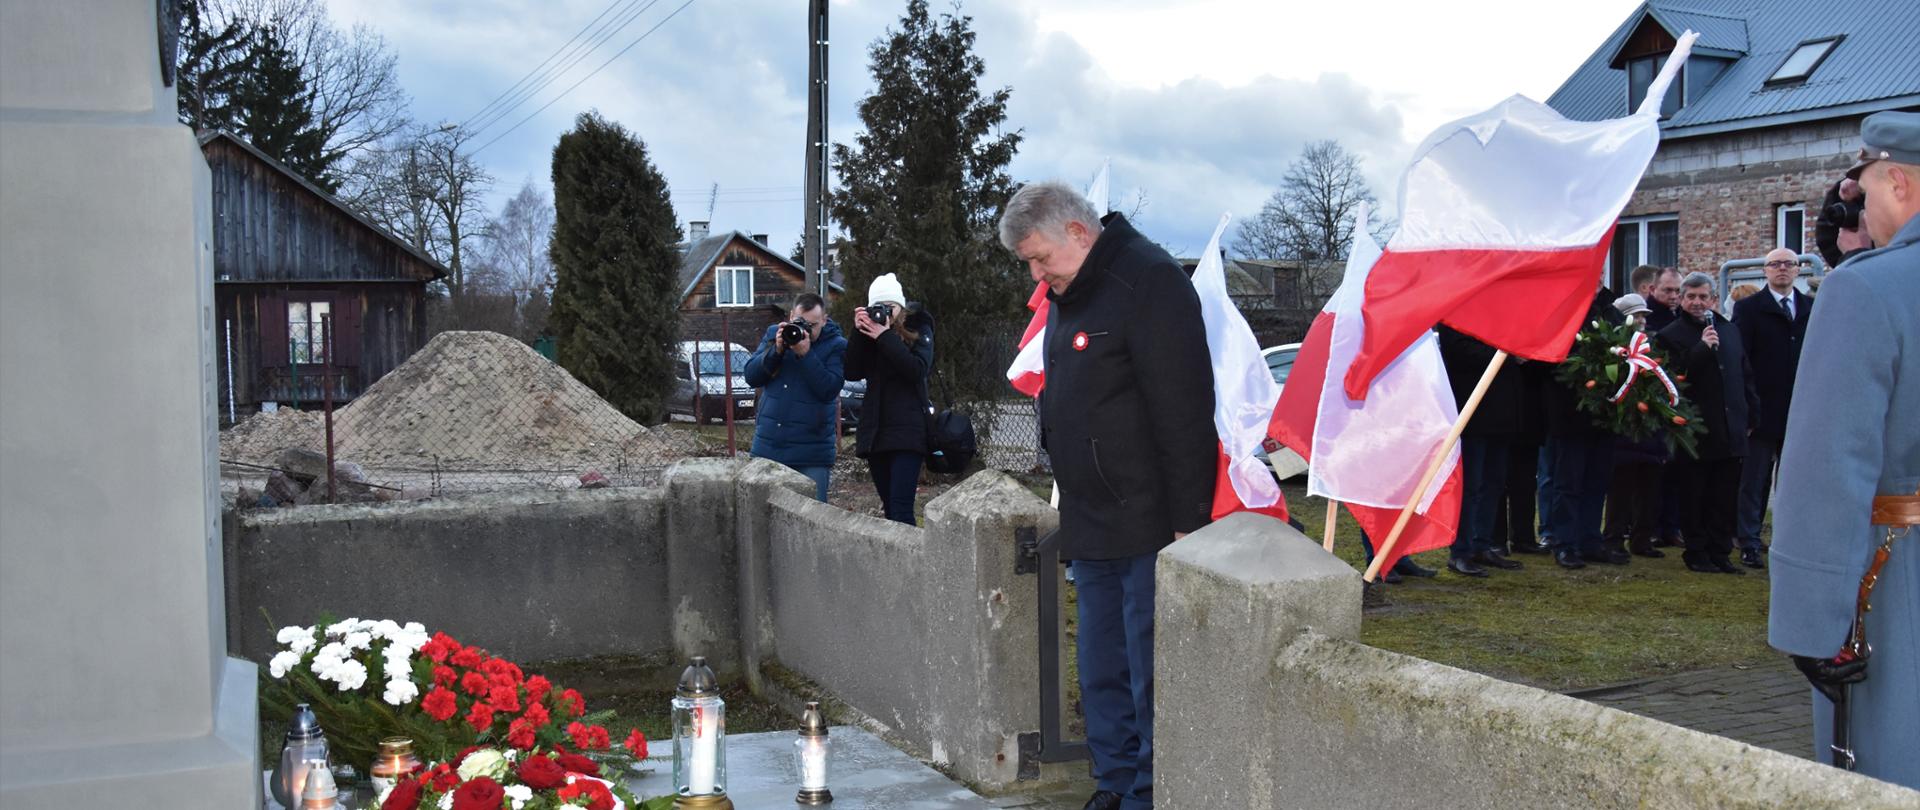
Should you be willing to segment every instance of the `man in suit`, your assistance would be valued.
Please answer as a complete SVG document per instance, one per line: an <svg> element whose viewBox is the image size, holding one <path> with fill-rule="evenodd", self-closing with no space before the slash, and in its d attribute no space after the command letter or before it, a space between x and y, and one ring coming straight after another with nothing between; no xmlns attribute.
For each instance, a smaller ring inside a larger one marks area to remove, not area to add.
<svg viewBox="0 0 1920 810"><path fill-rule="evenodd" d="M1759 410L1750 367L1738 329L1714 310L1717 300L1713 278L1697 271L1682 280L1682 316L1660 332L1657 339L1671 355L1672 370L1686 377L1685 395L1694 402L1707 432L1697 442L1697 458L1676 460L1669 474L1678 492L1686 568L1701 573L1745 574L1729 560L1736 528L1735 518L1741 466Z"/></svg>
<svg viewBox="0 0 1920 810"><path fill-rule="evenodd" d="M1131 227L1119 213L1101 219L1079 191L1056 182L1029 184L1012 195L999 224L999 239L1049 288L1044 360L1046 389L1040 401L1042 433L1060 491L1061 554L1073 561L1079 610L1078 662L1088 743L1097 787L1085 810L1146 810L1152 807L1155 564L1159 550L1210 522L1218 452L1213 418L1214 382L1198 296L1178 261Z"/></svg>
<svg viewBox="0 0 1920 810"><path fill-rule="evenodd" d="M1764 568L1760 534L1769 499L1780 446L1783 439L1803 340L1813 305L1813 299L1795 288L1800 263L1794 251L1779 247L1765 256L1767 289L1734 305L1733 318L1754 370L1754 381L1760 404L1759 423L1749 440L1748 453L1743 462L1737 513L1737 539L1742 564L1752 568Z"/></svg>
<svg viewBox="0 0 1920 810"><path fill-rule="evenodd" d="M1864 119L1862 160L1848 174L1858 179L1869 201L1863 219L1879 249L1859 254L1829 274L1820 291L1820 310L1808 326L1797 380L1818 397L1803 396L1789 415L1775 513L1769 642L1789 655L1814 684L1815 755L1831 762L1832 696L1846 688L1852 749L1859 773L1920 789L1920 605L1920 533L1910 526L1920 519L1920 335L1920 113L1881 112ZM1884 542L1887 553L1865 614L1856 612L1862 580ZM1872 653L1856 658L1846 642L1857 618Z"/></svg>
<svg viewBox="0 0 1920 810"><path fill-rule="evenodd" d="M1461 446L1464 486L1459 524L1449 557L1448 570L1461 576L1486 577L1488 568L1511 570L1522 568L1522 563L1507 558L1505 537L1495 540L1494 529L1507 481L1507 465L1511 446L1518 438L1523 404L1519 364L1508 364L1499 370L1462 434ZM1490 346L1445 325L1438 327L1440 349L1457 404L1464 405L1496 351Z"/></svg>

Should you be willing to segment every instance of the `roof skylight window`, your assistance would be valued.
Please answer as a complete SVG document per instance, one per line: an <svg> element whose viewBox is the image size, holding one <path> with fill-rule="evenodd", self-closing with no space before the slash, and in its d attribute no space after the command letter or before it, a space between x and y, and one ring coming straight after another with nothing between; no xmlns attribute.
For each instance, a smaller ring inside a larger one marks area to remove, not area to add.
<svg viewBox="0 0 1920 810"><path fill-rule="evenodd" d="M1841 37L1832 37L1800 43L1765 83L1769 85L1805 81L1824 60L1841 40Z"/></svg>

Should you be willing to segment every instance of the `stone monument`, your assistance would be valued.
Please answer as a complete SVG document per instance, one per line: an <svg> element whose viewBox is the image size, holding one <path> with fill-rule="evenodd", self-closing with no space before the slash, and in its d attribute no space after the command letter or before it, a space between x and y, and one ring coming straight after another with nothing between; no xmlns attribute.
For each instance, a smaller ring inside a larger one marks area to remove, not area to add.
<svg viewBox="0 0 1920 810"><path fill-rule="evenodd" d="M59 807L258 808L260 791L254 666L226 653L214 420L209 171L190 129L177 121L171 74L177 15L173 0L0 1L0 805L12 810Z"/></svg>

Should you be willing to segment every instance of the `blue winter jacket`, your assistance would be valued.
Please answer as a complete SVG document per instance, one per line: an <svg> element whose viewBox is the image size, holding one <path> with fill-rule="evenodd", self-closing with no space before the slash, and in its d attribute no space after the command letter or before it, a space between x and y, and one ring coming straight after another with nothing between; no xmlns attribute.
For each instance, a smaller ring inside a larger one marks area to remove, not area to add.
<svg viewBox="0 0 1920 810"><path fill-rule="evenodd" d="M829 466L835 461L835 419L843 378L843 359L847 343L836 324L829 321L822 326L818 337L805 357L780 351L774 341L780 324L770 326L752 357L746 363L744 374L747 385L763 389L759 402L751 454L797 468Z"/></svg>

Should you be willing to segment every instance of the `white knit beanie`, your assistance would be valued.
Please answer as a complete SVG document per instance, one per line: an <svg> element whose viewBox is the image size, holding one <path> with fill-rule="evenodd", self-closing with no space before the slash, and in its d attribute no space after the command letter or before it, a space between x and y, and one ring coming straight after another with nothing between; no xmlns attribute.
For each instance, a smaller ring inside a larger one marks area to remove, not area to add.
<svg viewBox="0 0 1920 810"><path fill-rule="evenodd" d="M886 273L875 278L869 287L868 306L880 303L893 303L898 307L904 309L906 305L906 299L902 288L894 273Z"/></svg>

